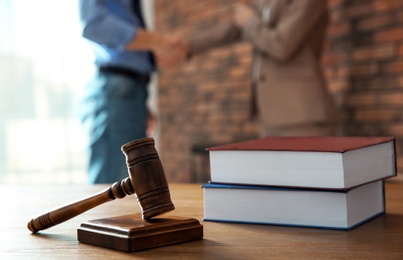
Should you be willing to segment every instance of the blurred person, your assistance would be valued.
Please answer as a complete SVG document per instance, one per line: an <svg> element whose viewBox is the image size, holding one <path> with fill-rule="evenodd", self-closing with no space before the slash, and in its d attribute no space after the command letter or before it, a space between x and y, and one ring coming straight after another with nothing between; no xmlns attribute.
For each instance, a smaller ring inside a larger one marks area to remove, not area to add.
<svg viewBox="0 0 403 260"><path fill-rule="evenodd" d="M82 35L92 43L97 71L93 79L85 87L80 107L80 115L82 123L89 136L89 154L88 183L112 183L128 177L125 159L120 147L128 142L145 137L152 132L155 119L146 105L148 94L147 86L151 75L156 69L156 63L162 67L173 67L185 58L184 50L175 49L175 44L177 40L174 36L168 37L152 31L146 30L139 0L79 0L80 19L82 24Z"/></svg>
<svg viewBox="0 0 403 260"><path fill-rule="evenodd" d="M327 90L321 70L320 61L328 18L328 13L325 1L309 0L264 0L256 1L253 5L239 4L234 5L234 14L232 20L188 37L189 56L195 55L213 48L243 40L247 41L252 44L254 49L252 75L252 107L254 115L259 114L261 123L261 135L315 136L334 135L334 110L333 99Z"/></svg>

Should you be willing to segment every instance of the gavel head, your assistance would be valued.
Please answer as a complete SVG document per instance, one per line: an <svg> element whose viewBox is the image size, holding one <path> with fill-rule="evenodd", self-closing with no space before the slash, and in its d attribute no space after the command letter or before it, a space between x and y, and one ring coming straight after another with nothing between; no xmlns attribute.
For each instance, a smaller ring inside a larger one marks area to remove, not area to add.
<svg viewBox="0 0 403 260"><path fill-rule="evenodd" d="M121 149L125 156L131 182L140 207L143 219L148 219L175 209L170 197L170 194L168 185L164 170L158 154L155 148L155 143L153 138L145 138L136 140L123 145Z"/></svg>

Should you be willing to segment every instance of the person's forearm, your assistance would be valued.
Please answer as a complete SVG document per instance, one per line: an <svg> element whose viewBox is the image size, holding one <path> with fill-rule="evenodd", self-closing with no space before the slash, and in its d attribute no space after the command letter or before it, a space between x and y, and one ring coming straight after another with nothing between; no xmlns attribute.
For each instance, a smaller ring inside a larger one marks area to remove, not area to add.
<svg viewBox="0 0 403 260"><path fill-rule="evenodd" d="M185 41L181 37L173 35L169 36L165 36L157 32L149 31L140 28L137 30L136 35L131 42L126 45L125 49L131 51L151 51L155 56L159 67L168 68L182 63L186 58L188 51L188 47Z"/></svg>
<svg viewBox="0 0 403 260"><path fill-rule="evenodd" d="M212 49L236 42L240 39L241 33L240 29L231 21L228 21L200 31L191 35L188 35L187 39L189 43L189 54L193 56Z"/></svg>
<svg viewBox="0 0 403 260"><path fill-rule="evenodd" d="M155 51L158 47L159 43L160 45L162 41L162 36L158 33L138 28L135 36L132 41L127 44L125 49L128 50L148 50Z"/></svg>

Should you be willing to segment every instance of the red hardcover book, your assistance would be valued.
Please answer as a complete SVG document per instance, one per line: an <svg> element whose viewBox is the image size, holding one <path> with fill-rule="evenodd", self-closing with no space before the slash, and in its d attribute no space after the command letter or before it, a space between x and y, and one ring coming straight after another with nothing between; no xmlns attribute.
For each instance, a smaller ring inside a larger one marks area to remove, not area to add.
<svg viewBox="0 0 403 260"><path fill-rule="evenodd" d="M315 188L324 189L347 189L367 183L396 176L395 138L391 137L266 137L259 139L207 148L210 155L210 170L212 182L233 184Z"/></svg>

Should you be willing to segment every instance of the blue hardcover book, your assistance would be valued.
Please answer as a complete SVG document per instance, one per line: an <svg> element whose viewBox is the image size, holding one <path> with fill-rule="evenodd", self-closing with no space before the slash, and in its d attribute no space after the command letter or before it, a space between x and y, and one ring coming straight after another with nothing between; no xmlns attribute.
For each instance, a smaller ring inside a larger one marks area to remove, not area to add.
<svg viewBox="0 0 403 260"><path fill-rule="evenodd" d="M385 213L384 181L381 180L345 190L329 190L273 187L209 183L202 186L204 190L204 221L210 221L244 223L263 224L320 228L350 230L380 215Z"/></svg>

